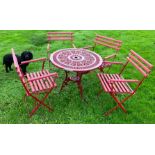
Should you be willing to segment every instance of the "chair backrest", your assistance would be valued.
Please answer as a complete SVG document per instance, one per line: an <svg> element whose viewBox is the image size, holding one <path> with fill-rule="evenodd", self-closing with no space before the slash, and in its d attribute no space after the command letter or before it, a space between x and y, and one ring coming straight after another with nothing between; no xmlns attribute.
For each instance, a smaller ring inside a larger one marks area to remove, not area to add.
<svg viewBox="0 0 155 155"><path fill-rule="evenodd" d="M29 93L29 91L27 87L26 86L25 81L26 83L24 76L24 75L21 70L20 65L19 67L18 61L13 48L10 50L12 51L12 55L14 63L15 68L18 75L20 79L20 80L24 87L27 93Z"/></svg>
<svg viewBox="0 0 155 155"><path fill-rule="evenodd" d="M120 74L122 74L122 73L125 69L128 64L129 63L139 71L142 75L142 79L138 81L140 82L137 83L137 85L134 91L136 91L140 85L141 85L145 78L147 78L147 77L150 73L153 67L153 65L151 64L146 60L138 54L132 50L131 49L128 58L127 56L127 60L126 62L121 70Z"/></svg>
<svg viewBox="0 0 155 155"><path fill-rule="evenodd" d="M135 52L132 50L130 50L130 53L128 57L127 58L127 63L130 62L144 77L146 77L150 74L151 70L153 67L153 65L151 64L146 60L139 55Z"/></svg>
<svg viewBox="0 0 155 155"><path fill-rule="evenodd" d="M120 40L118 40L104 36L103 36L96 34L95 41L94 39L95 46L98 45L100 45L108 47L113 49L117 51L119 51L121 47L122 43L122 41Z"/></svg>
<svg viewBox="0 0 155 155"><path fill-rule="evenodd" d="M14 65L19 76L21 79L23 76L23 74L19 65L18 62L17 58L15 54L14 49L12 49L12 55L14 63Z"/></svg>
<svg viewBox="0 0 155 155"><path fill-rule="evenodd" d="M74 32L48 32L47 35L48 42L53 41L63 41L67 40L72 41L74 40L73 33Z"/></svg>

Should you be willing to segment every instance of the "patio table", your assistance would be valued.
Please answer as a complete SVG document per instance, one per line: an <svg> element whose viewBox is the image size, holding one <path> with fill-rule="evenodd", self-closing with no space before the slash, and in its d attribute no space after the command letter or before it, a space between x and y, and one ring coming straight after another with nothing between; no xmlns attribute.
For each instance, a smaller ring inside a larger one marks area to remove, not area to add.
<svg viewBox="0 0 155 155"><path fill-rule="evenodd" d="M82 75L88 73L93 70L97 68L102 65L103 60L100 55L99 55L96 53L86 49L80 48L70 48L68 49L63 49L56 51L55 52L51 54L50 59L51 61L55 66L64 70L66 75L61 87L60 92L68 83L68 82L72 81L76 83L77 83L78 89L79 89L81 98L83 97L83 90L81 81L82 77ZM67 74L70 72L76 72L76 76L72 77L71 77Z"/></svg>

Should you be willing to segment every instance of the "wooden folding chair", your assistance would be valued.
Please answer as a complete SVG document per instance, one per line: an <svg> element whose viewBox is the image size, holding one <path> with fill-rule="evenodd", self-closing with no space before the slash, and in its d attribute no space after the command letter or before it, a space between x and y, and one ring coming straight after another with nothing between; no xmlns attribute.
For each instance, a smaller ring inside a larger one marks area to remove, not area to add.
<svg viewBox="0 0 155 155"><path fill-rule="evenodd" d="M105 92L110 94L117 104L114 108L110 109L109 111L105 113L105 115L109 115L110 113L118 108L120 108L125 112L127 112L123 105L123 103L127 100L133 95L135 94L137 90L145 79L147 78L150 73L152 68L153 68L153 65L151 64L135 52L132 50L131 50L126 62L123 66L119 74L108 74L98 73L97 75L101 83L103 89L99 92L99 94L104 90ZM142 75L141 79L124 79L122 73L124 73L125 69L128 64L130 64L136 68ZM129 84L130 83L135 83L136 86L133 90ZM124 98L120 100L120 96L118 95L125 95L125 97Z"/></svg>
<svg viewBox="0 0 155 155"><path fill-rule="evenodd" d="M74 33L72 32L48 32L47 35L48 44L47 47L47 57L49 61L49 68L51 63L49 57L50 59L50 55L51 51L50 53L51 50L52 42L57 41L64 41L62 42L67 41L69 41L71 43L71 47L73 48L77 48L76 47L73 42L74 42L74 35L73 37ZM61 46L59 49L62 48Z"/></svg>
<svg viewBox="0 0 155 155"><path fill-rule="evenodd" d="M110 59L114 60L120 49L122 45L122 41L120 40L118 40L104 36L103 36L96 34L96 36L94 40L94 45L92 46L83 47L86 49L92 49L94 51L96 46L98 45L103 46L110 48L112 48L114 51L114 53L105 57L103 57L103 61L102 65L98 68L102 73L103 71L103 69L107 67L111 67L113 63L108 60L112 60Z"/></svg>
<svg viewBox="0 0 155 155"><path fill-rule="evenodd" d="M46 105L44 101L45 101L52 90L57 86L55 82L55 78L59 77L57 73L51 73L47 70L42 69L42 70L37 72L31 73L27 73L24 77L24 75L21 70L21 68L20 68L15 54L14 49L12 49L12 53L14 64L14 65L19 76L21 82L25 90L25 92L24 99L29 96L33 98L35 102L34 101L35 106L33 110L30 113L30 117L36 112L41 105L45 107L50 111L53 110L47 105ZM24 64L32 62L43 61L43 62L46 61L46 58L42 58L40 59L36 59L28 61L25 61L21 63ZM44 97L41 99L38 97L42 94L44 94Z"/></svg>

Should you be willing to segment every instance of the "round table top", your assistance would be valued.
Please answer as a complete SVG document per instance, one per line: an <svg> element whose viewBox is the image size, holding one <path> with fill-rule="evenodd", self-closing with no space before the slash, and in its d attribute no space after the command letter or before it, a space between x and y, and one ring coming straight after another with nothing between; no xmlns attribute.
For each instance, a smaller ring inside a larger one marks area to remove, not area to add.
<svg viewBox="0 0 155 155"><path fill-rule="evenodd" d="M103 61L101 57L101 56L96 53L86 49L80 48L70 48L68 49L64 49L58 50L51 54L50 59L53 64L57 67L64 69L68 71L72 71L79 72L89 71L93 70L97 68L101 65Z"/></svg>

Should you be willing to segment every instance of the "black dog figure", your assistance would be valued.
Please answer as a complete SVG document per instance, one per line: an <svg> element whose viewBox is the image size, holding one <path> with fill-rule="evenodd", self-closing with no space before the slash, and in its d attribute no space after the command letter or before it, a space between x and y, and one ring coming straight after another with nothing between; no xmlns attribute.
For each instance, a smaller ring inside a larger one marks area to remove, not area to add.
<svg viewBox="0 0 155 155"><path fill-rule="evenodd" d="M3 65L5 65L5 69L8 74L9 70L12 71L14 70L11 68L13 61L13 59L12 54L6 54L3 58ZM17 55L16 55L18 63L19 64L21 64L21 57Z"/></svg>
<svg viewBox="0 0 155 155"><path fill-rule="evenodd" d="M20 65L22 61L27 61L33 59L33 54L29 51L25 51L23 52L22 52L21 56L17 55L16 56L19 64L21 68L24 75L26 74L26 67L29 65L27 64ZM12 54L6 54L3 58L3 65L5 65L5 69L8 74L9 70L12 71L13 69L11 67L13 63L13 61Z"/></svg>
<svg viewBox="0 0 155 155"><path fill-rule="evenodd" d="M33 54L29 51L24 51L23 53L22 51L21 58L21 63L23 61L27 61L33 59ZM26 72L26 67L30 64L28 63L26 64L24 64L20 65L21 68L24 75L25 75L27 71Z"/></svg>

